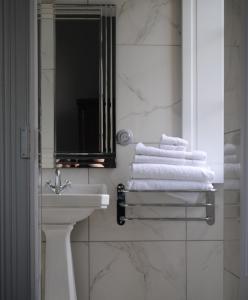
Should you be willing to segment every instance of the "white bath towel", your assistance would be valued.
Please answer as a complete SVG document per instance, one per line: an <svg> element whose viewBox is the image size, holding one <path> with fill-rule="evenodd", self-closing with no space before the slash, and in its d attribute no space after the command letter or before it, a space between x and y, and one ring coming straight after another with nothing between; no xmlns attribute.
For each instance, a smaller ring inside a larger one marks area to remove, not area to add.
<svg viewBox="0 0 248 300"><path fill-rule="evenodd" d="M240 190L240 180L238 179L228 179L224 180L224 190Z"/></svg>
<svg viewBox="0 0 248 300"><path fill-rule="evenodd" d="M181 138L177 137L171 137L164 134L163 133L160 140L160 144L173 145L178 146L182 145L180 146L186 146L188 145L188 141L185 140Z"/></svg>
<svg viewBox="0 0 248 300"><path fill-rule="evenodd" d="M169 150L182 151L186 151L186 146L178 146L170 145L160 144L160 148L165 150Z"/></svg>
<svg viewBox="0 0 248 300"><path fill-rule="evenodd" d="M166 150L150 146L146 146L142 143L138 143L136 146L136 154L152 156L157 156L175 158L179 158L197 160L206 160L207 156L205 152L201 151L185 152L187 151L180 151Z"/></svg>
<svg viewBox="0 0 248 300"><path fill-rule="evenodd" d="M134 163L144 163L161 164L176 165L195 166L206 167L206 161L200 160L195 160L185 159L175 158L156 156L136 155L135 155L134 159Z"/></svg>
<svg viewBox="0 0 248 300"><path fill-rule="evenodd" d="M141 164L133 163L131 166L132 178L139 179L154 179L175 180L192 181L211 182L214 178L214 172L206 168L195 167L187 166L183 166L155 164Z"/></svg>
<svg viewBox="0 0 248 300"><path fill-rule="evenodd" d="M213 185L210 183L191 181L185 181L163 180L142 180L137 179L135 180L131 180L129 181L127 186L129 190L133 190L156 191L160 190L165 191L188 191L186 190L193 191L205 191L213 189Z"/></svg>
<svg viewBox="0 0 248 300"><path fill-rule="evenodd" d="M225 155L236 154L237 148L234 144L230 144L228 143L224 145L224 153Z"/></svg>
<svg viewBox="0 0 248 300"><path fill-rule="evenodd" d="M224 164L224 178L233 179L239 179L240 177L240 165L239 163L236 163L232 164Z"/></svg>
<svg viewBox="0 0 248 300"><path fill-rule="evenodd" d="M231 154L233 155L225 155L224 158L224 162L227 163L238 163L239 161L238 156L235 154Z"/></svg>

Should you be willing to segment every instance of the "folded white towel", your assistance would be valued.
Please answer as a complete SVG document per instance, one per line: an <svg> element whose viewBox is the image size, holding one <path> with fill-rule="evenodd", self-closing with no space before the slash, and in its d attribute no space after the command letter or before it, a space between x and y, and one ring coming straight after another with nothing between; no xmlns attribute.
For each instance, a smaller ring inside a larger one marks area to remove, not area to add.
<svg viewBox="0 0 248 300"><path fill-rule="evenodd" d="M165 150L169 150L182 151L186 151L186 146L178 146L170 145L160 144L160 148Z"/></svg>
<svg viewBox="0 0 248 300"><path fill-rule="evenodd" d="M134 159L134 163L144 163L161 164L176 165L195 166L206 167L206 161L200 160L195 160L185 159L175 158L156 156L136 155L135 155Z"/></svg>
<svg viewBox="0 0 248 300"><path fill-rule="evenodd" d="M156 179L175 180L192 181L211 182L214 178L214 172L206 168L195 167L187 166L181 166L161 164L141 164L133 163L131 167L132 173L132 178L139 179Z"/></svg>
<svg viewBox="0 0 248 300"><path fill-rule="evenodd" d="M188 144L189 143L185 140L181 138L177 137L171 137L164 134L163 133L160 140L160 144L172 145L179 146L179 145L183 146L187 146Z"/></svg>
<svg viewBox="0 0 248 300"><path fill-rule="evenodd" d="M225 155L236 154L237 148L234 144L230 144L228 143L224 145L224 153Z"/></svg>
<svg viewBox="0 0 248 300"><path fill-rule="evenodd" d="M191 152L181 151L165 150L158 148L150 146L146 146L142 143L138 143L136 146L136 154L152 156L159 156L164 157L179 158L197 160L206 160L207 155L206 154L205 152L201 151L195 151Z"/></svg>
<svg viewBox="0 0 248 300"><path fill-rule="evenodd" d="M239 163L236 163L232 164L224 164L224 178L233 179L239 179L240 177L240 165Z"/></svg>
<svg viewBox="0 0 248 300"><path fill-rule="evenodd" d="M171 191L185 191L189 190L189 191L193 190L200 191L204 191L213 189L213 185L210 183L201 182L189 181L185 181L163 180L141 180L137 179L135 180L131 180L129 181L127 186L129 190L142 190L146 191L150 190L150 191L154 190L154 191L158 190Z"/></svg>
<svg viewBox="0 0 248 300"><path fill-rule="evenodd" d="M238 179L228 179L224 180L224 190L240 190L240 180Z"/></svg>
<svg viewBox="0 0 248 300"><path fill-rule="evenodd" d="M239 161L238 156L235 154L231 154L233 155L225 155L224 158L224 162L227 163L238 163Z"/></svg>

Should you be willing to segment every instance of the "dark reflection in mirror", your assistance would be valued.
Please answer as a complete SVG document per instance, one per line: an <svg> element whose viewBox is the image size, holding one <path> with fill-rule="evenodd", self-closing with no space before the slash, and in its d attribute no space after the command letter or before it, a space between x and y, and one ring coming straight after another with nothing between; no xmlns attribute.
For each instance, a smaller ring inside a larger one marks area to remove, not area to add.
<svg viewBox="0 0 248 300"><path fill-rule="evenodd" d="M57 167L115 167L116 150L115 141L115 28L115 5L109 5L54 4L49 6L49 19L46 19L47 7L44 3L40 11L40 17L42 21L41 56L46 57L50 53L52 58L52 51L54 47L54 67L49 65L49 69L53 70L55 82L53 98L52 93L45 94L44 84L41 84L42 106L44 114L42 139L45 152L44 159L45 165L49 164L45 159L53 152ZM53 42L47 43L46 34L49 29L54 31ZM53 123L55 127L54 134L54 148L49 129ZM40 67L45 75L47 66L44 58ZM54 120L50 121L47 115L52 115L52 102L54 102ZM51 98L45 98L46 94ZM46 78L41 82L45 83Z"/></svg>
<svg viewBox="0 0 248 300"><path fill-rule="evenodd" d="M100 111L99 86L100 44L100 22L99 18L95 19L88 18L80 19L65 19L56 20L56 107L55 111L56 129L56 153L96 153L101 152L99 139L101 134L99 120L101 115Z"/></svg>
<svg viewBox="0 0 248 300"><path fill-rule="evenodd" d="M56 6L56 13L56 102L55 124L56 130L56 155L57 163L63 166L90 167L115 167L115 17L113 12L114 6L83 6L75 11L73 7Z"/></svg>

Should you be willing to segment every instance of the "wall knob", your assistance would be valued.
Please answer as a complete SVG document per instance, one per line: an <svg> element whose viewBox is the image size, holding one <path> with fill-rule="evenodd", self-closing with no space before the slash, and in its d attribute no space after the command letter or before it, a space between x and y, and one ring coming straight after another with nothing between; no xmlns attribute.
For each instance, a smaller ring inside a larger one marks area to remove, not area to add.
<svg viewBox="0 0 248 300"><path fill-rule="evenodd" d="M131 130L122 129L117 132L116 137L117 143L123 146L125 146L131 144L133 141L133 134Z"/></svg>

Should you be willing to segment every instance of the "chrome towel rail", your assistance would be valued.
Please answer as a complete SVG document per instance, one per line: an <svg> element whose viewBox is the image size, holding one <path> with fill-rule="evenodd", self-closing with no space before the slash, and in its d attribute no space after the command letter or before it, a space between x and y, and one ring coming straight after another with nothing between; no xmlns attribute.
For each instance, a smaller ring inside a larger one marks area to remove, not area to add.
<svg viewBox="0 0 248 300"><path fill-rule="evenodd" d="M183 190L163 191L165 190L157 191L153 191L149 190L149 191L126 190L124 184L119 184L117 187L117 223L120 225L124 225L126 221L133 220L141 220L164 221L205 221L209 225L213 225L215 222L215 189L207 191L193 190ZM189 192L200 192L206 194L206 203L126 203L126 193L132 192ZM192 207L204 207L206 210L206 217L196 218L198 217L167 217L163 218L141 217L126 217L126 208L131 207L140 207L179 207L183 208Z"/></svg>

